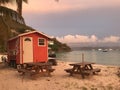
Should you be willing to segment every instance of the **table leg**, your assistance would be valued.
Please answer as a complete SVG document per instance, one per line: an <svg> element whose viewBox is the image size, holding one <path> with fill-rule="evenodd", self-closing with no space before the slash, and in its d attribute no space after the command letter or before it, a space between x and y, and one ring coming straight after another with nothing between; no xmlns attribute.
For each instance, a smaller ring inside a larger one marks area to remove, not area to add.
<svg viewBox="0 0 120 90"><path fill-rule="evenodd" d="M89 65L91 70L93 69L92 65L91 64Z"/></svg>
<svg viewBox="0 0 120 90"><path fill-rule="evenodd" d="M83 71L84 71L85 67L79 67L80 73L83 79L85 78Z"/></svg>
<svg viewBox="0 0 120 90"><path fill-rule="evenodd" d="M47 75L47 76L51 76L50 71L51 66L47 66L45 67Z"/></svg>
<svg viewBox="0 0 120 90"><path fill-rule="evenodd" d="M84 73L81 73L82 78L84 79L85 78Z"/></svg>
<svg viewBox="0 0 120 90"><path fill-rule="evenodd" d="M40 69L38 68L36 68L35 71L37 73L39 73Z"/></svg>
<svg viewBox="0 0 120 90"><path fill-rule="evenodd" d="M76 72L74 71L78 68L75 66L73 66L73 68L70 73L70 76L74 76L72 75Z"/></svg>

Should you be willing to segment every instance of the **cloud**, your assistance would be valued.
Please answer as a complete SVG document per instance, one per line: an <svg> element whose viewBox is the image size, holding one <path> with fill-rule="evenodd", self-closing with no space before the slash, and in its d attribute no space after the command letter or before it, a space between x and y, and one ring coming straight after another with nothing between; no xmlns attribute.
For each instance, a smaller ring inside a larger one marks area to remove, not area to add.
<svg viewBox="0 0 120 90"><path fill-rule="evenodd" d="M116 36L113 36L105 37L102 39L98 39L98 37L94 35L89 36L81 35L67 35L63 37L56 37L59 41L65 43L70 44L83 43L118 43L120 41L120 37Z"/></svg>
<svg viewBox="0 0 120 90"><path fill-rule="evenodd" d="M65 43L84 43L93 42L97 42L98 38L94 35L89 36L81 35L67 35L63 37L57 37L58 40Z"/></svg>
<svg viewBox="0 0 120 90"><path fill-rule="evenodd" d="M111 42L115 43L119 42L120 38L120 37L116 36L109 36L111 37L106 37L102 40L99 40L99 42L104 42L102 43L106 42L104 43Z"/></svg>

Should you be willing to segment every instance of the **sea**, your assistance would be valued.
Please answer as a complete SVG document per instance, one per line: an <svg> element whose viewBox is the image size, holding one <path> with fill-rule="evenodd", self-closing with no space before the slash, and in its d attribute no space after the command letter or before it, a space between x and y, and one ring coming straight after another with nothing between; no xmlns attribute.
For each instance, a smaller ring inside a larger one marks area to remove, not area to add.
<svg viewBox="0 0 120 90"><path fill-rule="evenodd" d="M74 50L70 52L66 52L58 53L56 55L56 59L61 61L72 62L82 62L82 60L86 61L87 62L93 62L98 64L107 65L111 65L120 66L120 50L116 50L104 51L106 52L99 50L101 51L97 50Z"/></svg>

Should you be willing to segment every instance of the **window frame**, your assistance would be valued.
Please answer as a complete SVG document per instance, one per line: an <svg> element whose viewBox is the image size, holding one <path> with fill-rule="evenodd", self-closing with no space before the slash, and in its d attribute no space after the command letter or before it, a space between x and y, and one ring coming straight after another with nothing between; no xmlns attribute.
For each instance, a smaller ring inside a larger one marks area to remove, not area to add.
<svg viewBox="0 0 120 90"><path fill-rule="evenodd" d="M46 39L44 38L38 38L38 46L46 46ZM43 45L41 44L40 43L40 39L44 41L43 43L45 43Z"/></svg>

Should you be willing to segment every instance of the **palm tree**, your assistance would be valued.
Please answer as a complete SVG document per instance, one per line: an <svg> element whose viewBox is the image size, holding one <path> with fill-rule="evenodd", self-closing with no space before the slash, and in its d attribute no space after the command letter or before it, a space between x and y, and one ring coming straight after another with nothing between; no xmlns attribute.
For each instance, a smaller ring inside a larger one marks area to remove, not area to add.
<svg viewBox="0 0 120 90"><path fill-rule="evenodd" d="M22 2L28 3L28 0L16 0L17 7L17 11L21 16L22 14ZM57 2L59 2L59 0L54 0Z"/></svg>
<svg viewBox="0 0 120 90"><path fill-rule="evenodd" d="M22 2L28 3L28 0L4 0L0 0L0 7L2 3L3 4L12 3L14 1L16 2L17 6L17 13L18 11L19 15L22 15ZM59 0L54 0L57 2L59 2Z"/></svg>
<svg viewBox="0 0 120 90"><path fill-rule="evenodd" d="M27 2L29 1L27 0L0 0L0 6L3 5L14 2L16 2L17 6L17 11L21 16L22 14L22 2L28 3Z"/></svg>
<svg viewBox="0 0 120 90"><path fill-rule="evenodd" d="M10 0L0 0L0 7L2 4L6 4L12 1Z"/></svg>
<svg viewBox="0 0 120 90"><path fill-rule="evenodd" d="M22 2L24 1L26 3L29 1L27 0L16 0L17 7L17 11L21 16L22 14Z"/></svg>

